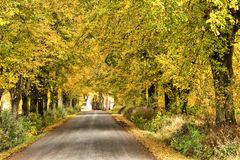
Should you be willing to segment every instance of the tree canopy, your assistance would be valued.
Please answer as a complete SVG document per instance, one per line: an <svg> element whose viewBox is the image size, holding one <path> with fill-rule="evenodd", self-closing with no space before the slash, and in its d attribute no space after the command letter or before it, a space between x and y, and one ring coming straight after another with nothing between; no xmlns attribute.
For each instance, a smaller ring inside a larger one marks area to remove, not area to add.
<svg viewBox="0 0 240 160"><path fill-rule="evenodd" d="M240 54L236 48L239 44L238 32L240 25L239 0L196 0L192 1L186 0L95 0L89 1L71 0L67 1L57 0L2 0L0 6L0 91L9 90L12 96L12 106L14 111L20 100L23 93L29 96L38 93L38 97L46 96L50 90L52 98L60 88L73 97L91 91L107 93L116 97L121 105L134 105L161 106L158 102L159 97L164 94L165 100L163 110L167 110L172 107L176 111L180 108L181 112L186 112L187 101L190 93L203 93L211 90L216 93L210 98L215 98L216 118L217 124L232 124L236 123L234 111L235 111L233 97L237 91L233 89L234 82L238 82L239 77L235 77L233 73L233 56ZM203 82L208 89L199 87ZM240 72L237 65L236 73Z"/></svg>

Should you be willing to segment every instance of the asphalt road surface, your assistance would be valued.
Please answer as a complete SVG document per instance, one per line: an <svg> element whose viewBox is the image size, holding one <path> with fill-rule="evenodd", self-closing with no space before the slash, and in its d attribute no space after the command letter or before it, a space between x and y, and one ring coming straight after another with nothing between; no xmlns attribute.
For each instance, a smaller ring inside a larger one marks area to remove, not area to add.
<svg viewBox="0 0 240 160"><path fill-rule="evenodd" d="M110 114L102 111L90 111L88 112L84 112L76 118L70 120L66 123L60 127L56 129L43 138L33 144L27 148L23 151L12 156L9 160L153 160L155 159L152 154L148 152L146 148L134 139L135 138L125 131L122 127L117 124Z"/></svg>

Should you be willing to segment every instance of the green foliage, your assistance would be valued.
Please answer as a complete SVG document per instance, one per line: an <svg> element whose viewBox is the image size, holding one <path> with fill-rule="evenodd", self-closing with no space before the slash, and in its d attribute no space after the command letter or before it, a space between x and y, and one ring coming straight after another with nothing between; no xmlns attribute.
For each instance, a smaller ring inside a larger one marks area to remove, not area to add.
<svg viewBox="0 0 240 160"><path fill-rule="evenodd" d="M40 133L42 133L43 129L49 125L53 124L64 118L64 116L61 108L58 109L50 110L44 113L44 117L36 113L31 113L26 117L20 117L16 120L14 116L8 111L2 111L0 117L0 151L8 149L13 147L24 142L28 139L39 134ZM77 108L72 110L73 112L67 114L72 114L79 113L79 107L75 107Z"/></svg>
<svg viewBox="0 0 240 160"><path fill-rule="evenodd" d="M151 120L155 117L154 112L151 108L143 107L126 107L121 110L126 117L135 123L138 127L142 129L146 129L146 130L151 128L152 129L153 129L155 124L151 123Z"/></svg>
<svg viewBox="0 0 240 160"><path fill-rule="evenodd" d="M76 114L80 113L82 108L82 106L78 104L79 105L77 105L74 107L75 113Z"/></svg>
<svg viewBox="0 0 240 160"><path fill-rule="evenodd" d="M8 135L4 132L2 128L0 128L0 151L7 149L11 147L11 141L9 136L8 138Z"/></svg>
<svg viewBox="0 0 240 160"><path fill-rule="evenodd" d="M24 141L26 137L26 130L23 125L23 119L21 118L18 120L17 121L13 115L7 111L2 111L0 117L0 135L1 137L0 150L9 149L7 148L13 147L23 142L25 142Z"/></svg>
<svg viewBox="0 0 240 160"><path fill-rule="evenodd" d="M63 118L64 118L64 110L61 108L56 108L58 109L48 110L45 112L44 111L43 126L45 126L45 127L54 123L58 121Z"/></svg>
<svg viewBox="0 0 240 160"><path fill-rule="evenodd" d="M209 133L214 135L215 136L210 139L208 139L208 131L210 130L205 127L200 128L195 125L191 123L188 123L183 126L180 131L176 132L171 139L171 146L182 153L183 154L189 156L193 156L204 160L206 159L210 159L214 157L223 160L235 157L239 154L239 139L237 138L231 139L232 135L226 134L220 136L218 133ZM215 144L210 146L209 142L216 140Z"/></svg>
<svg viewBox="0 0 240 160"><path fill-rule="evenodd" d="M145 124L147 121L148 120L144 119L144 115L145 113L141 111L137 112L135 114L131 115L131 119L139 128L143 129Z"/></svg>
<svg viewBox="0 0 240 160"><path fill-rule="evenodd" d="M41 131L43 128L43 117L40 115L36 113L30 113L26 119L27 121L25 127L31 126L31 127L27 129L32 132L35 131L35 135L37 131Z"/></svg>
<svg viewBox="0 0 240 160"><path fill-rule="evenodd" d="M187 155L192 155L203 156L207 155L207 152L204 153L204 147L202 143L203 139L203 133L193 124L185 124L182 129L173 136L171 142L171 146L177 150L179 150L182 154Z"/></svg>
<svg viewBox="0 0 240 160"><path fill-rule="evenodd" d="M81 111L82 106L81 105L77 105L73 107L67 107L65 108L65 112L67 115L76 114L80 113Z"/></svg>
<svg viewBox="0 0 240 160"><path fill-rule="evenodd" d="M144 129L149 131L152 132L158 132L156 131L160 130L161 126L165 123L163 123L163 119L164 119L161 113L162 112L158 112L156 116L151 120L147 122L144 126Z"/></svg>
<svg viewBox="0 0 240 160"><path fill-rule="evenodd" d="M74 108L72 107L67 107L65 110L67 114L74 114L75 112Z"/></svg>

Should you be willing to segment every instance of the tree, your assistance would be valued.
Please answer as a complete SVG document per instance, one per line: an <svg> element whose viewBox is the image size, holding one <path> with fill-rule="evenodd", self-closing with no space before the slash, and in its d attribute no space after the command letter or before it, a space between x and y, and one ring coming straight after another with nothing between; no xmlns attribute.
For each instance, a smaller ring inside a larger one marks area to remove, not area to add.
<svg viewBox="0 0 240 160"><path fill-rule="evenodd" d="M209 19L206 21L210 24L211 30L214 33L215 37L216 48L210 56L211 66L214 82L215 94L216 98L216 123L220 125L227 124L236 124L235 111L233 104L233 90L232 88L234 75L233 70L232 62L234 50L234 45L237 32L240 28L240 14L239 5L240 5L239 1L230 0L228 1L217 1L213 0L208 2L208 8L209 12L208 13Z"/></svg>

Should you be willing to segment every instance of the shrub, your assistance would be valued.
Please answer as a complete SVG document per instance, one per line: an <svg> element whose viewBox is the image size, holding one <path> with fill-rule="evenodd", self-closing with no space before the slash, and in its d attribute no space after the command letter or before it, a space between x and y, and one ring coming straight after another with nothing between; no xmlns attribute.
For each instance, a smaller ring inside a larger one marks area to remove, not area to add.
<svg viewBox="0 0 240 160"><path fill-rule="evenodd" d="M26 136L26 131L23 125L23 119L19 118L19 120L16 120L12 114L10 112L6 111L2 111L1 113L0 120L0 135L1 137L0 150L7 149L11 147L15 146L21 143L25 140Z"/></svg>
<svg viewBox="0 0 240 160"><path fill-rule="evenodd" d="M21 117L22 121L21 122L25 129L25 131L26 129L29 137L30 135L30 137L34 135L36 135L42 132L42 130L45 126L44 124L44 120L43 116L37 113L28 113L30 114L26 117Z"/></svg>
<svg viewBox="0 0 240 160"><path fill-rule="evenodd" d="M72 107L67 107L66 109L66 113L69 114L74 114L75 112L74 108Z"/></svg>
<svg viewBox="0 0 240 160"><path fill-rule="evenodd" d="M54 113L52 110L48 110L45 112L44 113L43 126L45 127L53 123L54 123L55 120Z"/></svg>
<svg viewBox="0 0 240 160"><path fill-rule="evenodd" d="M81 107L82 109L81 105L77 105L74 107L66 107L66 114L70 115L73 114L79 114L77 113L81 112Z"/></svg>
<svg viewBox="0 0 240 160"><path fill-rule="evenodd" d="M160 124L162 120L162 116L161 112L158 112L154 118L146 123L144 126L144 129L151 132L157 132L159 129Z"/></svg>
<svg viewBox="0 0 240 160"><path fill-rule="evenodd" d="M7 134L1 129L3 128L0 128L0 151L7 149L11 146L11 141Z"/></svg>
<svg viewBox="0 0 240 160"><path fill-rule="evenodd" d="M76 105L74 108L76 114L81 112L82 106L80 105Z"/></svg>
<svg viewBox="0 0 240 160"><path fill-rule="evenodd" d="M38 131L42 130L43 126L43 117L40 115L36 113L30 113L26 119L27 119L25 127L29 127L29 124L31 128L27 128L31 130L32 130L34 127L36 131ZM30 120L30 124L29 122Z"/></svg>
<svg viewBox="0 0 240 160"><path fill-rule="evenodd" d="M53 110L54 120L53 122L56 122L64 118L65 117L65 113L64 108L60 107L58 107L58 108Z"/></svg>
<svg viewBox="0 0 240 160"><path fill-rule="evenodd" d="M138 112L137 112L131 116L131 119L139 128L144 129L144 126L147 121L148 120L144 119L144 115L145 113L141 111L140 111Z"/></svg>
<svg viewBox="0 0 240 160"><path fill-rule="evenodd" d="M203 134L198 127L193 124L189 123L185 124L179 132L180 133L176 133L171 140L171 146L182 153L182 154L190 156L196 155L199 157L204 157L204 159L206 159L210 157L209 153L204 147L202 143L203 139Z"/></svg>
<svg viewBox="0 0 240 160"><path fill-rule="evenodd" d="M131 119L131 118L134 108L130 107L126 107L121 111L123 111L123 115L129 119Z"/></svg>

